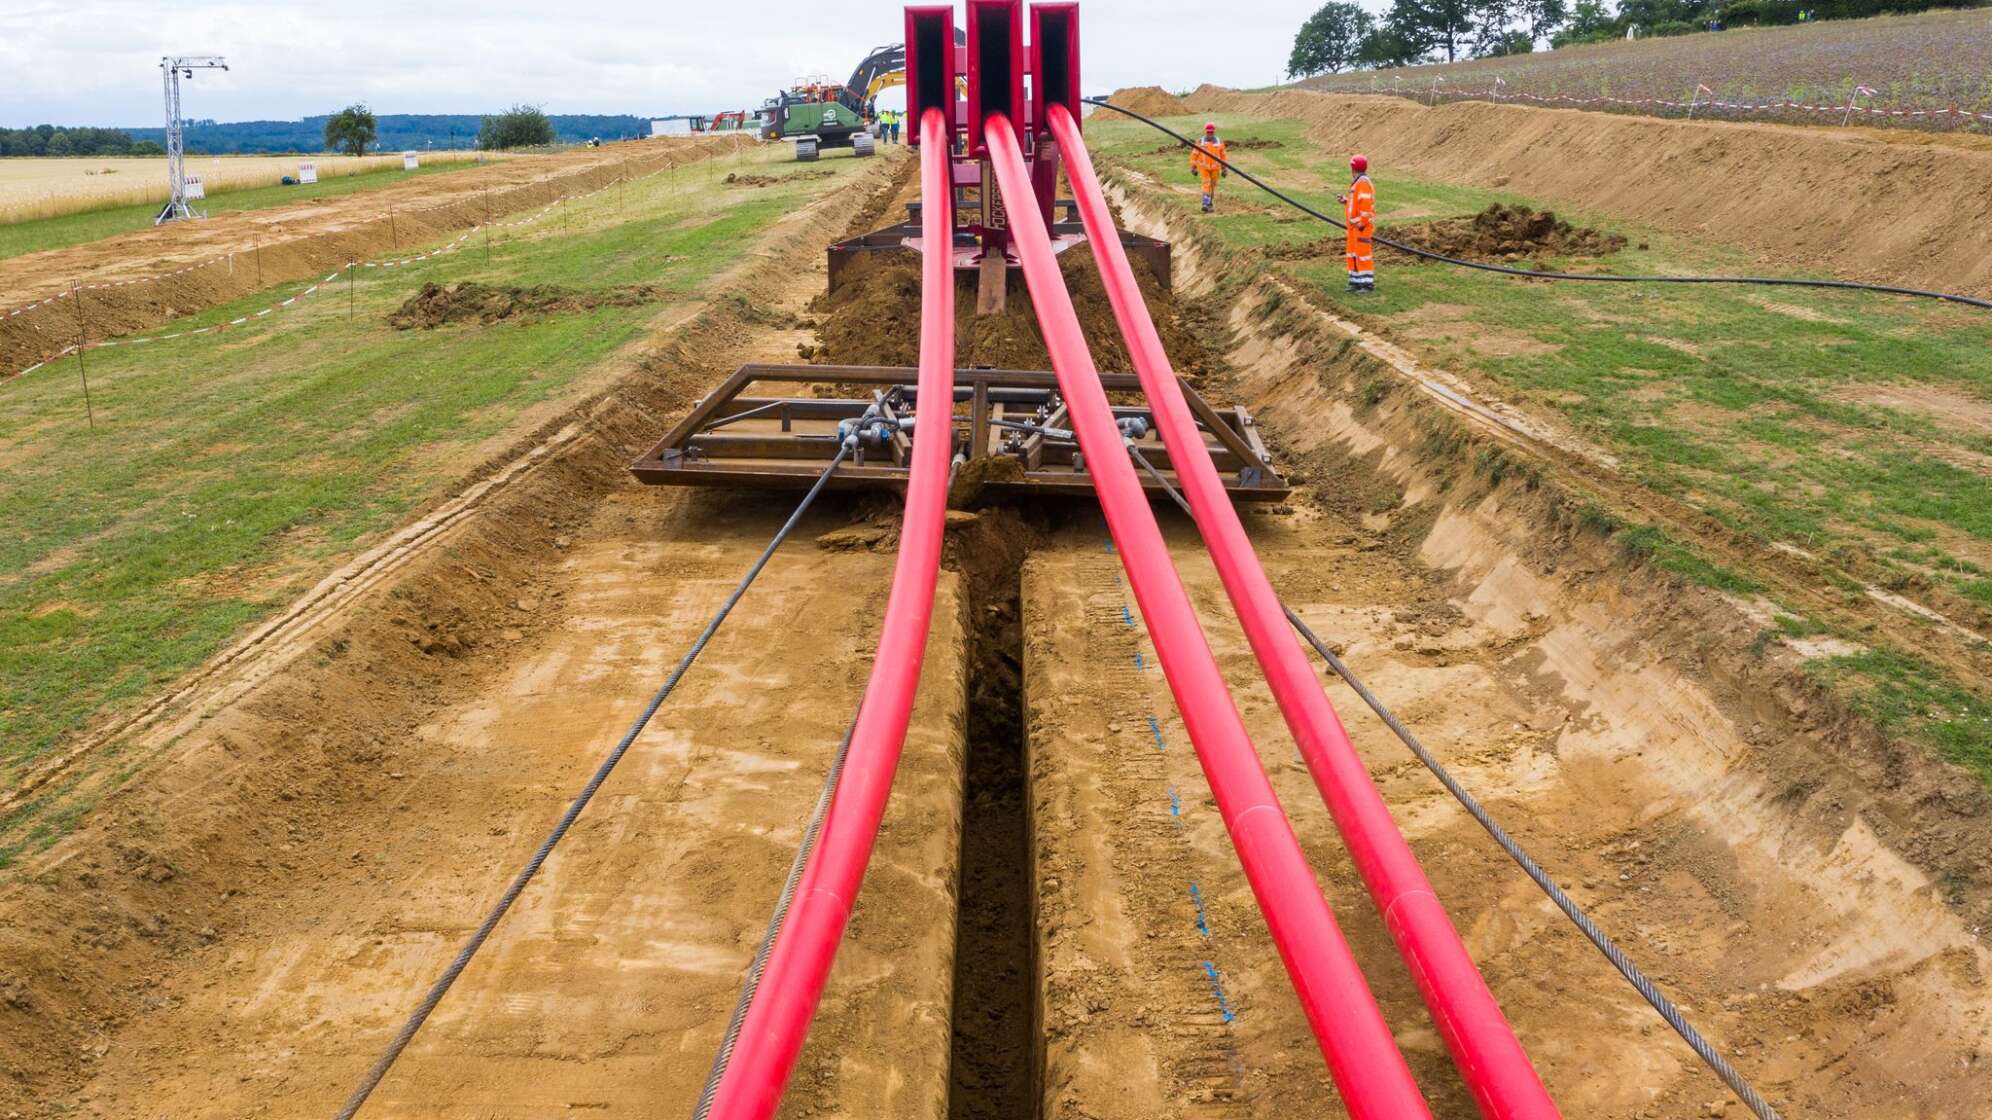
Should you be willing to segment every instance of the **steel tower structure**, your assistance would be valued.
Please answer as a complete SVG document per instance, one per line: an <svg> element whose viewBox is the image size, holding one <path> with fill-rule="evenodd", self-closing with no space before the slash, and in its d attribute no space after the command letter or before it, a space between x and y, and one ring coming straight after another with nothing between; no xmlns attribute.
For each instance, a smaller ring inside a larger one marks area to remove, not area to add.
<svg viewBox="0 0 1992 1120"><path fill-rule="evenodd" d="M166 148L169 161L170 197L156 219L155 224L201 216L190 210L186 195L186 179L184 165L184 140L180 86L181 77L191 80L195 69L229 69L225 59L220 56L164 56L160 64L163 74L166 121Z"/></svg>

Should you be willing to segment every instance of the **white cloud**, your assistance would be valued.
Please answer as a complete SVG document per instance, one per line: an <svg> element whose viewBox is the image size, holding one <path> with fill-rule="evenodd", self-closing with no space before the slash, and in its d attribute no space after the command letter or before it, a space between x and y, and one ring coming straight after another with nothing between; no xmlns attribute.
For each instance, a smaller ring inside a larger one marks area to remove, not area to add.
<svg viewBox="0 0 1992 1120"><path fill-rule="evenodd" d="M186 88L184 110L190 117L228 120L296 118L364 99L378 112L488 112L522 100L551 111L659 115L752 106L799 75L824 73L842 78L870 48L900 38L902 5L885 3L827 4L795 0L550 3L348 0L338 3L183 3L166 8L130 0L82 0L66 5L20 0L0 7L0 70L10 78L0 109L0 124L152 125L160 115L158 59L169 52L225 54L232 71L201 74ZM1085 85L1091 93L1139 83L1186 89L1204 81L1249 87L1279 80L1294 31L1319 0L1234 4L1164 0L1087 0L1081 9Z"/></svg>

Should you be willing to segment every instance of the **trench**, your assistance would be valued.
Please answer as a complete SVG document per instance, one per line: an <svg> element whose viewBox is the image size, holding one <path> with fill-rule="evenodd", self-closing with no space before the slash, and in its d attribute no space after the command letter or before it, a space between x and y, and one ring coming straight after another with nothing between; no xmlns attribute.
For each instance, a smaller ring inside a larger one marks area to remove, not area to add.
<svg viewBox="0 0 1992 1120"><path fill-rule="evenodd" d="M1039 1085L1037 978L1025 739L1021 612L1021 572L1030 532L1011 510L985 510L958 542L950 564L966 574L972 620L969 639L971 675L959 869L949 1084L949 1120L1027 1120L1038 1115Z"/></svg>

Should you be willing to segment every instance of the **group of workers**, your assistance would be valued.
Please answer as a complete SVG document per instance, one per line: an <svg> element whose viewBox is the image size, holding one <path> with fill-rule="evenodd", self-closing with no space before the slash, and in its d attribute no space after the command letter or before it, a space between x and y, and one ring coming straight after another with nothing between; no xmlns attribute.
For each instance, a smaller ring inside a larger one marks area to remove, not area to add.
<svg viewBox="0 0 1992 1120"><path fill-rule="evenodd" d="M886 109L877 111L875 118L876 133L879 140L884 143L899 143L904 112Z"/></svg>
<svg viewBox="0 0 1992 1120"><path fill-rule="evenodd" d="M1348 289L1352 292L1375 292L1374 248L1376 195L1374 185L1369 177L1367 156L1355 154L1350 159L1351 187L1338 197L1345 209ZM1214 213L1218 181L1228 175L1228 150L1214 123L1206 123L1202 142L1191 146L1190 167L1200 180L1202 213Z"/></svg>

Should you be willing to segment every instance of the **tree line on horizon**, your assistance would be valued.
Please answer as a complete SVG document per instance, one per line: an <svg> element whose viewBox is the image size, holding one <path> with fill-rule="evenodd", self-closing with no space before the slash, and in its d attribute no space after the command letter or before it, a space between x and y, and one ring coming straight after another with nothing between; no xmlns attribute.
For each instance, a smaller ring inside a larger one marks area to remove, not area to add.
<svg viewBox="0 0 1992 1120"><path fill-rule="evenodd" d="M159 143L135 140L127 131L121 129L84 127L66 128L44 124L18 129L0 128L0 157L21 156L98 156L107 157L164 155L164 149Z"/></svg>
<svg viewBox="0 0 1992 1120"><path fill-rule="evenodd" d="M373 114L374 129L366 150L409 150L578 143L597 138L608 140L649 135L649 118L626 114L546 114L531 106L518 106L499 114ZM347 150L327 137L325 128L340 114L334 113L286 121L217 122L212 120L188 121L185 126L186 151L191 155L318 153ZM0 128L0 157L84 156L89 157L154 156L164 155L164 129L56 126L43 124L21 128ZM490 122L505 122L502 130ZM542 120L551 135L539 128Z"/></svg>
<svg viewBox="0 0 1992 1120"><path fill-rule="evenodd" d="M1634 29L1643 36L1670 36L1734 26L1762 26L1918 12L1940 7L1982 7L1984 0L1760 0L1619 0L1615 8L1608 0L1392 0L1389 10L1379 17L1348 0L1331 0L1311 15L1298 31L1288 65L1288 77L1530 53L1546 42L1551 48L1621 38Z"/></svg>

